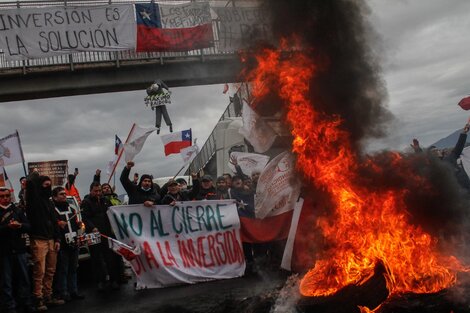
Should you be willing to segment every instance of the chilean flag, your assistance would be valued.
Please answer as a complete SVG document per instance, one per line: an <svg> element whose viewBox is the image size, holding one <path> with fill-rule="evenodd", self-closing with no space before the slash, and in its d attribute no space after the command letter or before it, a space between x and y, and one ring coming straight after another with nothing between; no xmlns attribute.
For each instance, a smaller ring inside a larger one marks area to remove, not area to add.
<svg viewBox="0 0 470 313"><path fill-rule="evenodd" d="M214 40L209 3L202 3L192 2L187 4L177 5L170 5L151 3L145 4L143 3L135 4L137 24L137 44L136 51L141 52L164 51L185 51L205 48L213 46Z"/></svg>
<svg viewBox="0 0 470 313"><path fill-rule="evenodd" d="M179 132L171 133L166 135L162 135L161 137L164 147L165 156L172 154L179 153L181 149L188 147L192 145L192 136L191 129L185 130Z"/></svg>
<svg viewBox="0 0 470 313"><path fill-rule="evenodd" d="M121 139L116 135L115 136L115 155L119 155L121 150L122 150L123 146Z"/></svg>

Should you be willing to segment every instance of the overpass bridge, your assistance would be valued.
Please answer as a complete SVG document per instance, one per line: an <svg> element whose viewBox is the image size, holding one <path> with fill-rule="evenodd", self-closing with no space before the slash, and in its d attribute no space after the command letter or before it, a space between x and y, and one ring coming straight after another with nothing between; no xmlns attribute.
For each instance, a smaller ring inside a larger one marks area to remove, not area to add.
<svg viewBox="0 0 470 313"><path fill-rule="evenodd" d="M6 59L0 46L0 102L14 101L31 99L134 90L143 90L153 81L157 78L164 80L169 87L174 87L235 82L241 69L241 64L236 51L221 52L218 48L218 28L217 21L213 19L214 47L184 52L153 52L137 53L133 51L109 52L83 52L38 59L31 59L19 61L10 61ZM41 6L86 5L100 5L145 2L150 1L99 0L86 1L74 0L37 0L20 1L0 2L0 9ZM233 1L218 0L218 4L233 5ZM166 0L165 3L182 3L176 0Z"/></svg>

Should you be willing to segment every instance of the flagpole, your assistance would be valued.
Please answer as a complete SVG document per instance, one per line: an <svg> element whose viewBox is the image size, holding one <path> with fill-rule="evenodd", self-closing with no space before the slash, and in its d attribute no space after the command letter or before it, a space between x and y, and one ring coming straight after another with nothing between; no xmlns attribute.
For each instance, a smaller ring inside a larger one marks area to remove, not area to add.
<svg viewBox="0 0 470 313"><path fill-rule="evenodd" d="M184 164L180 169L173 177L174 180L177 175L178 177L178 175L184 168L187 164Z"/></svg>
<svg viewBox="0 0 470 313"><path fill-rule="evenodd" d="M121 157L124 150L125 149L121 149L120 153L119 154L118 158L115 164L114 165L113 169L110 176L109 175L108 181L107 183L109 184L111 180L111 178L115 172L117 165L119 162ZM134 122L129 133L126 139L125 144L127 143L131 136L133 131L134 131L136 125Z"/></svg>
<svg viewBox="0 0 470 313"><path fill-rule="evenodd" d="M19 135L18 130L15 130L17 135L19 146L21 154L23 167L25 176L27 176L28 175L26 169L25 161L22 147L21 142Z"/></svg>

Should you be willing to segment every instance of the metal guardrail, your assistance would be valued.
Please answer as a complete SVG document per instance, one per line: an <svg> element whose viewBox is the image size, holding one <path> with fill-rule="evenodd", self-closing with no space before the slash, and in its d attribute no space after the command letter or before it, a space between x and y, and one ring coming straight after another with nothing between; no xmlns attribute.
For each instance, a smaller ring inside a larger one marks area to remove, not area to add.
<svg viewBox="0 0 470 313"><path fill-rule="evenodd" d="M0 48L0 75L10 70L21 69L25 75L28 69L33 67L35 71L47 70L50 66L69 65L70 70L73 71L76 64L88 64L101 66L105 63L112 63L112 65L118 67L125 61L145 61L157 59L162 64L168 59L181 59L199 57L204 62L204 56L233 55L236 51L227 52L223 52L218 49L219 39L218 40L219 29L217 20L213 20L212 24L214 36L214 47L182 52L142 52L138 53L133 51L105 52L80 52L38 59L19 60L11 61L6 60L3 52ZM0 2L0 9L17 8L23 8L43 6L93 6L115 4L149 3L151 0L136 0L132 1L124 0L91 0L87 1L79 0L68 0L46 1L30 0L32 1L18 1ZM213 6L224 6L233 1L218 0L220 1L208 1ZM188 2L179 0L160 0L157 2L164 3L175 4ZM207 2L207 0L191 0L195 2ZM251 3L254 1L242 1L242 3Z"/></svg>

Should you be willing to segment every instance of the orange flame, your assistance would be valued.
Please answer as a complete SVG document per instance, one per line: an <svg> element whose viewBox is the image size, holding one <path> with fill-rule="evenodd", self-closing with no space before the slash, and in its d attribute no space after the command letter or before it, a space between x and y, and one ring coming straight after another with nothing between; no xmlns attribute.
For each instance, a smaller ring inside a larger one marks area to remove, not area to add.
<svg viewBox="0 0 470 313"><path fill-rule="evenodd" d="M299 53L291 58L285 58L277 51L266 49L257 56L258 66L247 76L253 83L253 98L260 100L271 92L276 92L285 104L287 112L287 120L293 136L292 148L297 157L297 167L316 188L327 193L333 204L334 210L333 219L319 219L317 223L326 239L334 248L321 252L319 258L312 269L303 277L300 287L301 294L305 296L323 296L332 295L345 286L352 284L360 285L373 275L375 266L379 261L385 265L387 287L391 295L408 292L421 293L433 293L453 285L456 281L456 271L464 268L455 257L439 255L436 246L438 242L421 228L410 224L404 198L407 190L372 191L365 187L357 184L358 170L358 160L350 144L348 133L340 128L343 122L339 116L329 116L324 113L316 111L309 98L309 83L316 70L316 65L307 55ZM404 161L398 153L390 154L391 161L400 164ZM380 167L369 160L369 167L380 173Z"/></svg>

